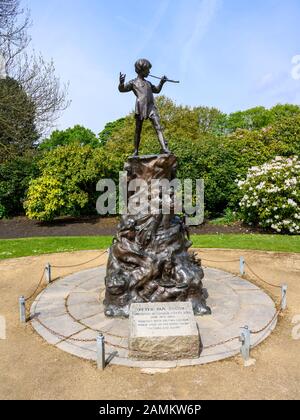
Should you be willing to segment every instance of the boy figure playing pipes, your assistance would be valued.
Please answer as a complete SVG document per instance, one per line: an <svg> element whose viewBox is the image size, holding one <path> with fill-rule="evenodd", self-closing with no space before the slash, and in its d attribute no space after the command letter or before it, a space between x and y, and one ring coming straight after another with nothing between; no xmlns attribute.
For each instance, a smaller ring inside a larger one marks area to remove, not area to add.
<svg viewBox="0 0 300 420"><path fill-rule="evenodd" d="M132 80L125 84L126 75L120 73L120 77L119 92L128 92L133 91L136 97L137 97L135 111L136 124L135 137L135 149L134 156L138 156L141 137L142 128L144 120L150 119L157 134L161 147L161 152L165 154L169 154L171 153L168 147L167 141L164 137L157 108L156 107L153 94L159 94L167 80L166 75L162 78L158 86L156 86L144 79L149 76L152 65L147 59L140 59L135 64L135 70L138 76L137 78Z"/></svg>

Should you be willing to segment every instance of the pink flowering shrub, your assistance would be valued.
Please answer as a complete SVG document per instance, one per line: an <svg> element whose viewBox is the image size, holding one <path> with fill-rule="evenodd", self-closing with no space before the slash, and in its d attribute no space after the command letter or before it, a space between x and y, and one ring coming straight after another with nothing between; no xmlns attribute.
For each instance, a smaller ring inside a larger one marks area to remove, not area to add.
<svg viewBox="0 0 300 420"><path fill-rule="evenodd" d="M258 224L265 228L270 228L279 233L283 233L300 234L300 159L296 156L292 158L277 157L272 161L257 167L253 167L249 169L246 179L237 181L238 186L243 196L239 204L243 220L249 224Z"/></svg>

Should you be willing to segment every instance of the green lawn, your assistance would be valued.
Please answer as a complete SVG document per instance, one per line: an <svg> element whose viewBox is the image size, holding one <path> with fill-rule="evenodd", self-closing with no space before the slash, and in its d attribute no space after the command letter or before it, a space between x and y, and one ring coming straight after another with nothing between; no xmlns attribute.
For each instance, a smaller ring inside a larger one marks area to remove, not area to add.
<svg viewBox="0 0 300 420"><path fill-rule="evenodd" d="M69 251L106 249L112 244L112 237L106 236L100 236L98 237L53 237L6 240L0 240L0 259L12 258L25 256L38 255L48 253L65 252ZM274 235L261 235L251 234L247 235L231 234L222 234L218 235L193 235L192 239L195 248L215 248L260 250L284 252L300 252L300 236Z"/></svg>
<svg viewBox="0 0 300 420"><path fill-rule="evenodd" d="M25 256L38 255L50 253L84 250L89 250L106 249L112 244L112 237L106 236L100 236L98 237L50 237L40 238L16 239L0 240L0 259L20 257Z"/></svg>
<svg viewBox="0 0 300 420"><path fill-rule="evenodd" d="M300 236L279 235L245 234L221 234L217 235L196 235L192 236L193 246L197 248L214 248L237 249L245 249L269 251L288 252L300 252Z"/></svg>

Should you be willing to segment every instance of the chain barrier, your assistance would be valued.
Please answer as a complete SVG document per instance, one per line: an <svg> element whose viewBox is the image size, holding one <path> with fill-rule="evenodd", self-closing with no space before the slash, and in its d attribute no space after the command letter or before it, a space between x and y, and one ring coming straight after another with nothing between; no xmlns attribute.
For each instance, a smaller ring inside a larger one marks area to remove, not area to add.
<svg viewBox="0 0 300 420"><path fill-rule="evenodd" d="M69 336L69 337L62 335L64 334L59 333L47 326L41 321L39 317L37 317L33 319L36 321L44 328L53 335L54 335L62 340L65 340L77 342L96 342L96 339L76 339Z"/></svg>
<svg viewBox="0 0 300 420"><path fill-rule="evenodd" d="M84 327L100 334L100 333L104 335L108 335L115 338L121 339L125 339L126 337L114 334L107 331L102 330L100 331L90 327L82 322L72 315L73 314L69 311L68 304L68 296L65 301L65 306L68 314L74 322L77 322ZM45 325L37 318L36 320L46 329L51 333L56 336L62 339L77 342L96 342L96 339L75 339L71 337L66 337L61 334L56 332ZM240 338L240 336L236 336L234 337L212 345L203 347L203 351L204 350L216 347L233 341ZM127 347L112 343L106 340L104 344L123 350L134 352L136 352L135 350L131 350ZM140 350L139 352L143 352L147 353L147 351Z"/></svg>
<svg viewBox="0 0 300 420"><path fill-rule="evenodd" d="M35 290L34 291L29 297L25 298L25 302L27 302L31 300L32 298L36 296L36 294L40 288L42 284L43 279L45 274L45 269L44 267L42 274L42 275L38 284Z"/></svg>
<svg viewBox="0 0 300 420"><path fill-rule="evenodd" d="M92 259L79 264L67 266L57 266L51 265L51 268L57 268L55 269L64 268L72 268L77 267L88 264L100 258L108 252L107 250L105 251L96 257ZM34 291L29 297L25 298L25 302L31 301L30 300L34 297L35 297L42 284L46 270L46 268L44 268L40 279L36 288ZM104 264L100 265L103 266Z"/></svg>
<svg viewBox="0 0 300 420"><path fill-rule="evenodd" d="M264 327L259 330L251 331L250 330L251 334L256 335L261 333L270 327L272 324L278 317L282 311L282 308L283 298L280 303L280 307L276 312L273 317ZM259 276L250 266L245 260L244 262L245 266L249 269L250 273L263 283L271 287L277 288L278 289L282 289L282 285L276 285L266 281ZM218 346L218 345L225 344L228 342L233 341L240 337L235 337L235 338L227 340L227 341L214 345L206 347L204 348L206 349ZM203 261L219 263L237 262L241 260L220 261L216 261L203 259L201 258Z"/></svg>
<svg viewBox="0 0 300 420"><path fill-rule="evenodd" d="M44 324L38 317L34 319L44 328L53 335L54 335L63 341L79 342L90 343L96 343L98 339L84 339L82 338L78 339L71 337L64 336L64 335L55 331ZM207 346L202 347L202 350L206 350L214 348L222 345L227 344L236 340L240 340L240 335L223 341ZM106 340L105 339L105 344L112 347L123 350L134 352L145 353L149 352L141 350L138 351L130 349L127 347L112 343ZM268 328L279 314L281 311L279 309L272 319L266 326L261 329L257 331L251 331L251 334L255 335L259 334ZM91 329L94 331L102 334L106 333L103 331L98 331ZM123 336L118 338L124 338ZM110 334L108 335L115 336Z"/></svg>
<svg viewBox="0 0 300 420"><path fill-rule="evenodd" d="M59 266L51 265L51 267L56 269L69 268L73 268L82 266L90 263L100 258L108 252L107 250L103 252L103 253L92 259L79 264L72 265L66 266Z"/></svg>
<svg viewBox="0 0 300 420"><path fill-rule="evenodd" d="M277 319L280 314L282 311L281 307L282 301L281 301L280 305L280 309L277 310L273 317L264 327L259 330L253 331L254 330L249 331L252 333L250 334L256 335L261 333L265 330L268 329L269 325L270 327L276 318Z"/></svg>
<svg viewBox="0 0 300 420"><path fill-rule="evenodd" d="M263 279L255 272L254 271L246 261L244 261L245 266L246 266L253 275L259 280L268 286L276 288L281 289L282 286L273 284L268 282ZM221 260L217 261L215 260L211 260L205 259L200 256L201 260L202 261L214 263L230 263L239 262L240 260L241 259L227 260Z"/></svg>
<svg viewBox="0 0 300 420"><path fill-rule="evenodd" d="M89 329L95 332L99 332L99 331L89 326L80 320L79 320L71 313L69 309L68 300L70 295L68 295L65 300L65 306L67 314L72 318L74 322L77 322L84 327ZM104 335L108 335L112 337L120 339L124 339L126 337L115 334L108 332L110 331L101 330L100 333L102 333ZM105 288L101 290L100 291L100 295L105 289Z"/></svg>
<svg viewBox="0 0 300 420"><path fill-rule="evenodd" d="M248 268L251 273L258 279L262 282L268 285L268 286L281 289L282 286L273 284L268 282L261 278L258 274L254 272L252 268L251 268L247 262L245 262L245 264Z"/></svg>
<svg viewBox="0 0 300 420"><path fill-rule="evenodd" d="M201 257L201 261L216 263L232 263L239 262L239 260L238 259L232 260L226 260L220 261L210 260L202 258Z"/></svg>
<svg viewBox="0 0 300 420"><path fill-rule="evenodd" d="M234 337L233 337L229 339L223 341L212 345L206 346L203 347L203 350L205 350L217 347L217 346L226 344L230 342L234 341L241 338L239 337L241 336L236 336Z"/></svg>
<svg viewBox="0 0 300 420"><path fill-rule="evenodd" d="M47 326L46 326L38 317L34 319L45 329L53 335L60 339L62 341L80 342L91 343L96 343L97 339L77 339L70 336L69 337L65 336L62 334L55 331L49 327ZM127 352L130 348L122 346L115 344L114 344L106 340L105 339L105 344L109 346L117 348L127 350ZM100 334L103 332L99 331L93 330ZM83 330L84 331L79 331L79 333L85 331Z"/></svg>
<svg viewBox="0 0 300 420"><path fill-rule="evenodd" d="M34 319L44 328L49 332L62 340L74 342L96 343L98 339L88 339L68 337L61 334L46 326L38 317ZM251 334L256 335L261 333L270 327L274 321L279 316L282 311L281 305L282 307L283 300L281 300L280 305L280 309L278 309L272 318L264 327L259 330L254 331L250 331ZM68 306L66 301L67 312L71 317L74 321L78 322L83 325L86 329L88 328L98 333L106 334L115 338L124 339L125 337L116 335L108 332L109 331L98 331L83 324L72 315L69 311ZM96 257L88 261L79 264L67 266L52 266L50 267L58 269L65 268L72 268L79 267L92 262L105 255L108 251L107 250L102 253ZM239 335L208 346L205 346L201 349L206 350L211 349L234 341L236 340L240 340L241 336ZM268 286L278 288L282 288L281 286L270 283L261 278L256 272L255 273L245 260L245 265L254 276L262 282ZM26 302L30 301L36 294L40 288L45 274L46 269L44 268L41 278L35 290L29 297L25 299ZM136 352L136 350L131 350L127 347L112 343L106 340L105 339L105 344L115 348L124 350L129 351ZM239 259L218 261L205 259L201 258L202 261L210 262L215 263L230 263L239 262ZM100 265L103 266L104 264Z"/></svg>
<svg viewBox="0 0 300 420"><path fill-rule="evenodd" d="M42 284L45 274L47 271L47 267L45 267L42 272L42 274L37 286L31 295L26 298L22 297L23 301L23 303L20 302L19 305L23 305L24 309L25 317L23 322L26 322L27 317L30 312L30 308L28 307L29 306L25 307L26 305L25 304L29 302L35 297L36 297L38 291L42 288ZM83 262L84 263L68 266L50 266L48 267L55 268L69 268L78 267L83 265L88 264L100 258L108 252L107 250L102 253L96 257L90 260ZM99 265L103 267L104 264Z"/></svg>

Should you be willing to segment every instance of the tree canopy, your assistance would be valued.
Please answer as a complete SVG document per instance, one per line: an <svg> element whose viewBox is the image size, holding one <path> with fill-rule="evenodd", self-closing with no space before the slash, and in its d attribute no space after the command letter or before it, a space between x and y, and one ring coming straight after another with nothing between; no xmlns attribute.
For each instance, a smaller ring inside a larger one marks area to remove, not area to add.
<svg viewBox="0 0 300 420"><path fill-rule="evenodd" d="M27 150L33 148L38 139L38 135L35 124L35 105L31 99L23 89L18 82L8 77L4 79L0 79L0 163L14 155L19 155L23 153Z"/></svg>
<svg viewBox="0 0 300 420"><path fill-rule="evenodd" d="M100 141L94 133L90 130L84 127L76 124L73 128L69 128L65 130L57 130L53 131L50 137L42 141L39 146L39 149L43 151L52 150L59 146L65 146L77 143L83 146L85 145L89 145L92 147L98 147L101 145Z"/></svg>
<svg viewBox="0 0 300 420"><path fill-rule="evenodd" d="M61 85L59 78L56 75L53 61L47 62L43 57L41 53L36 54L35 52L29 49L31 40L29 30L31 24L29 11L22 8L19 0L0 0L0 52L1 68L1 78L9 77L11 79L15 80L28 96L34 105L34 120L36 129L40 135L49 131L61 113L69 104L67 97L67 85Z"/></svg>

